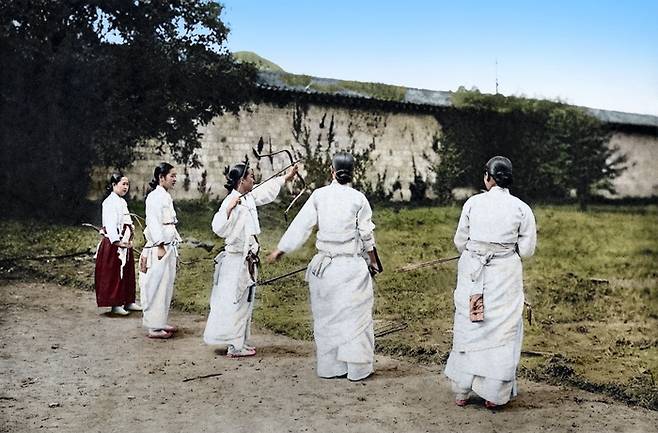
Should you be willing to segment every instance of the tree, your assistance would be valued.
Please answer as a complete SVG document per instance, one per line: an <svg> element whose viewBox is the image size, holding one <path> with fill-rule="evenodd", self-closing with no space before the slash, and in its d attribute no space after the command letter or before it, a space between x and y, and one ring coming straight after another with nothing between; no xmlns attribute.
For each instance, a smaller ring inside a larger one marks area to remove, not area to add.
<svg viewBox="0 0 658 433"><path fill-rule="evenodd" d="M514 165L514 192L524 199L537 200L552 200L566 198L572 189L576 190L581 208L585 209L593 190L612 189L612 181L623 169L624 157L616 154L616 150L608 145L610 134L606 126L581 109L558 102L494 95L484 95L477 92L459 90L453 97L454 106L437 113L437 118L443 129L440 146L437 150L440 161L434 168L437 181L434 187L438 199L449 199L452 188L459 186L481 188L484 164L491 156L504 155L510 158Z"/></svg>
<svg viewBox="0 0 658 433"><path fill-rule="evenodd" d="M169 150L177 162L199 166L195 151L200 145L198 126L227 111L237 113L246 102L252 99L256 73L251 65L237 63L224 46L228 32L220 18L222 6L210 0L173 0L165 2L142 0L72 0L55 2L48 0L17 0L0 4L0 185L16 211L75 217L71 212L82 207L88 189L90 168L95 164L125 168L135 159L137 146L151 139L158 140L160 151Z"/></svg>
<svg viewBox="0 0 658 433"><path fill-rule="evenodd" d="M576 191L579 204L581 210L586 211L593 190L606 190L610 192L615 192L611 181L624 169L626 157L617 153L618 149L608 146L610 132L595 118L576 107L563 106L558 109L553 110L547 126L550 132L550 146L559 150L559 156L555 163L562 168L563 181L565 186Z"/></svg>

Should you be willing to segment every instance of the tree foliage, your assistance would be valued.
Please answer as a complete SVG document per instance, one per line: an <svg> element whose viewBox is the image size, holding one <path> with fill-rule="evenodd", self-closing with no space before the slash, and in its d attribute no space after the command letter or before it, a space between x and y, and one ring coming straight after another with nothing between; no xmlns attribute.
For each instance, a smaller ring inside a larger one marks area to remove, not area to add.
<svg viewBox="0 0 658 433"><path fill-rule="evenodd" d="M176 162L199 166L195 151L200 145L198 126L227 111L237 113L242 105L251 98L256 72L251 65L237 63L224 46L228 30L219 17L223 6L209 0L173 0L165 2L142 0L71 0L67 1L33 0L2 2L0 10L0 184L15 209L70 216L84 202L89 182L89 171L94 164L124 168L135 159L137 146L155 138L160 151L170 151Z"/></svg>
<svg viewBox="0 0 658 433"><path fill-rule="evenodd" d="M566 187L576 191L581 210L585 210L593 190L606 190L614 194L612 180L623 171L626 157L618 153L616 148L608 146L610 133L598 120L578 109L571 107L561 107L552 111L546 128L550 131L549 140L549 146L555 149L558 157L553 163L559 170L554 168L552 171L562 177L561 181Z"/></svg>
<svg viewBox="0 0 658 433"><path fill-rule="evenodd" d="M476 91L459 90L453 98L454 106L436 115L443 128L443 135L438 151L441 160L434 168L436 175L434 190L440 200L449 200L451 190L456 187L465 186L481 189L485 162L492 156L501 155L509 157L514 165L514 191L521 197L532 200L553 200L567 197L574 189L584 209L593 189L612 189L611 181L623 170L624 157L616 154L616 149L609 146L610 132L603 124L582 109L557 102L496 95L483 95Z"/></svg>

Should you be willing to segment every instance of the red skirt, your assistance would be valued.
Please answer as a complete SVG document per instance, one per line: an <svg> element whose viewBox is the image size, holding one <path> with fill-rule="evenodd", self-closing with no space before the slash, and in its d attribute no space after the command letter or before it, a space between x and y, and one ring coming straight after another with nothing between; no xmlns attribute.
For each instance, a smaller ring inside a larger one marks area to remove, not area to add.
<svg viewBox="0 0 658 433"><path fill-rule="evenodd" d="M107 237L103 237L97 255L95 269L95 288L98 307L103 307L122 306L135 302L135 291L136 283L133 250L129 248L126 259L126 263L123 269L123 278L121 278L120 268L121 264L118 254L118 246L112 244Z"/></svg>

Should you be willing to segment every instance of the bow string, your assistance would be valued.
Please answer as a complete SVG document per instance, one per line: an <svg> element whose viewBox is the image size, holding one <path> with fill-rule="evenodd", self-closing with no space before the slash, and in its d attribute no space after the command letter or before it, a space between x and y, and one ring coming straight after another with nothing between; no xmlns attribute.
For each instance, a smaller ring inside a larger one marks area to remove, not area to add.
<svg viewBox="0 0 658 433"><path fill-rule="evenodd" d="M256 148L252 148L253 154L259 162L263 158L269 158L271 164L273 165L275 155L284 154L288 157L290 164L282 170L275 174L275 175L294 165L302 159L295 160L290 150L284 149L272 152L271 138L269 141L270 153L261 153L263 149L264 143L262 137L261 137ZM308 189L306 182L302 175L297 170L296 176L302 186L301 190L293 199L284 211L284 218L287 224L288 220L288 214L294 204ZM266 181L272 178L270 176ZM264 180L261 184L265 182Z"/></svg>

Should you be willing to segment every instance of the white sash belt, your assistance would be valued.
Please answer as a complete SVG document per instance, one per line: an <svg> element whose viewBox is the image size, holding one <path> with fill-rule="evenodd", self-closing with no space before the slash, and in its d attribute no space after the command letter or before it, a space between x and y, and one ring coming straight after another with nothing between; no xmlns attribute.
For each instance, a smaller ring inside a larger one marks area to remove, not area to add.
<svg viewBox="0 0 658 433"><path fill-rule="evenodd" d="M491 243L469 240L466 245L466 249L470 254L471 258L479 263L471 273L471 284L472 282L471 295L476 294L483 293L483 289L484 279L482 275L485 267L489 265L492 260L500 258L505 258L513 255L516 251L516 244Z"/></svg>

